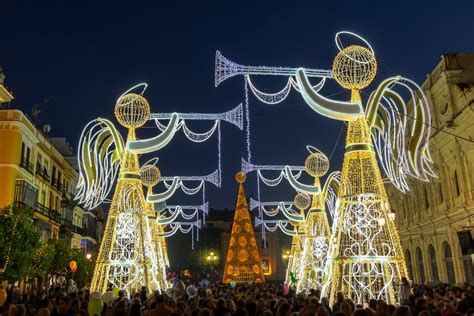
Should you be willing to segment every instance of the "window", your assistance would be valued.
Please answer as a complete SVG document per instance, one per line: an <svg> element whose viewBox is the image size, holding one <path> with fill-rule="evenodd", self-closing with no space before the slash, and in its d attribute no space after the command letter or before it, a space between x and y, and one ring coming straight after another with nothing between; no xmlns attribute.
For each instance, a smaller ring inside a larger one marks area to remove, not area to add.
<svg viewBox="0 0 474 316"><path fill-rule="evenodd" d="M457 171L454 171L454 177L455 191L455 195L456 197L460 195L460 188L459 181L457 173Z"/></svg>
<svg viewBox="0 0 474 316"><path fill-rule="evenodd" d="M22 141L21 152L21 161L23 162L24 159L26 155L25 147L25 143L23 142Z"/></svg>
<svg viewBox="0 0 474 316"><path fill-rule="evenodd" d="M421 283L425 283L425 277L423 259L422 252L420 248L418 246L416 249L416 250L417 272L418 270L418 282Z"/></svg>
<svg viewBox="0 0 474 316"><path fill-rule="evenodd" d="M424 193L425 205L425 209L428 209L429 207L429 201L427 189L428 188L424 187Z"/></svg>
<svg viewBox="0 0 474 316"><path fill-rule="evenodd" d="M412 262L411 253L409 249L408 248L405 252L405 260L406 260L408 276L410 280L413 280L413 269Z"/></svg>
<svg viewBox="0 0 474 316"><path fill-rule="evenodd" d="M466 283L470 284L474 284L474 268L471 256L470 255L467 255L463 256L463 262L465 275Z"/></svg>
<svg viewBox="0 0 474 316"><path fill-rule="evenodd" d="M443 243L444 257L446 267L447 277L447 283L454 285L456 282L454 270L453 260L451 248L449 244L446 241Z"/></svg>
<svg viewBox="0 0 474 316"><path fill-rule="evenodd" d="M437 268L436 253L434 247L430 244L428 247L429 258L430 264L432 281L436 282L439 281L438 266Z"/></svg>
<svg viewBox="0 0 474 316"><path fill-rule="evenodd" d="M55 200L53 194L53 192L50 192L49 207L51 209L55 209Z"/></svg>
<svg viewBox="0 0 474 316"><path fill-rule="evenodd" d="M40 204L41 203L43 205L45 204L46 198L46 191L43 190L41 194Z"/></svg>
<svg viewBox="0 0 474 316"><path fill-rule="evenodd" d="M442 187L442 183L440 182L439 182L438 186L439 194L440 202L441 204L444 200Z"/></svg>

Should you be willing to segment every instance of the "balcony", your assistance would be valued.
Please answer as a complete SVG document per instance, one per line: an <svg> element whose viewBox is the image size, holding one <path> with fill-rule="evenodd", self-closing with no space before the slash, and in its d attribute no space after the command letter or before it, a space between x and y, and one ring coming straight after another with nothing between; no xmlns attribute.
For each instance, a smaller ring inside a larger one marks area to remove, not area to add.
<svg viewBox="0 0 474 316"><path fill-rule="evenodd" d="M95 238L95 232L94 234L87 228L80 227L74 224L73 224L71 220L65 218L61 218L60 223L61 223L61 227L60 228L62 232L75 233L80 235L84 237L88 236L89 237Z"/></svg>
<svg viewBox="0 0 474 316"><path fill-rule="evenodd" d="M20 162L20 167L24 169L31 174L34 174L34 165L25 158L27 157L22 157L21 161Z"/></svg>
<svg viewBox="0 0 474 316"><path fill-rule="evenodd" d="M51 183L52 187L56 189L60 192L64 191L63 190L63 186L59 180L59 179L52 177L51 179Z"/></svg>
<svg viewBox="0 0 474 316"><path fill-rule="evenodd" d="M36 174L38 175L47 181L50 181L51 177L48 174L47 169L43 166L41 164L37 163L36 170Z"/></svg>
<svg viewBox="0 0 474 316"><path fill-rule="evenodd" d="M35 205L35 211L45 216L49 219L54 221L58 223L60 223L60 216L58 212L50 209L48 208L44 205L38 202L36 202Z"/></svg>
<svg viewBox="0 0 474 316"><path fill-rule="evenodd" d="M74 232L74 228L71 220L69 220L65 218L61 218L61 225L60 229L63 231L70 232Z"/></svg>
<svg viewBox="0 0 474 316"><path fill-rule="evenodd" d="M15 186L15 202L19 204L28 206L32 208L36 207L35 206L36 194L37 189L27 182L23 180L17 180Z"/></svg>

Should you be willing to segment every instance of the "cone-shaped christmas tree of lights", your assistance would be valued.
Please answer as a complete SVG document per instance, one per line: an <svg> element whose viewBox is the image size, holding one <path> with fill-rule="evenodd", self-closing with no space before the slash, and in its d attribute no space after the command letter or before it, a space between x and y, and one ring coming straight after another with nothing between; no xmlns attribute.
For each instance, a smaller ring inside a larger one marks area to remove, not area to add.
<svg viewBox="0 0 474 316"><path fill-rule="evenodd" d="M366 302L372 298L384 300L392 304L396 302L396 288L401 277L406 275L405 261L397 231L393 222L388 216L390 209L386 193L377 161L366 116L363 114L357 118L349 122L347 135L340 187L338 193L340 205L334 220L333 239L328 253L327 272L327 282L323 290L323 296L329 296L331 303L335 300L337 292L342 292L358 303ZM350 89L352 94L351 101L360 105L361 101L359 91L371 82L376 73L376 59L369 50L360 46L348 46L336 56L333 67L333 74L336 81L344 87ZM368 56L364 64L353 62L355 57Z"/></svg>
<svg viewBox="0 0 474 316"><path fill-rule="evenodd" d="M242 172L236 174L236 180L239 184L239 189L231 234L226 258L226 262L223 277L223 282L226 283L234 282L239 283L264 283L264 278L262 268L262 264L251 220L243 185L246 179L246 175Z"/></svg>
<svg viewBox="0 0 474 316"><path fill-rule="evenodd" d="M155 215L154 209L150 208L144 197L137 153L125 149L121 157L119 175L116 187L109 210L108 217L95 268L91 286L91 292L97 291L102 293L111 288L117 288L125 291L127 295L139 292L142 286L146 286L149 292L163 290L161 281L160 268L164 263L158 262L153 240L153 232L151 226L151 222ZM148 120L150 110L147 100L140 95L132 93L122 96L117 102L115 109L115 116L120 123L129 129L127 143L136 140L135 129L141 126Z"/></svg>

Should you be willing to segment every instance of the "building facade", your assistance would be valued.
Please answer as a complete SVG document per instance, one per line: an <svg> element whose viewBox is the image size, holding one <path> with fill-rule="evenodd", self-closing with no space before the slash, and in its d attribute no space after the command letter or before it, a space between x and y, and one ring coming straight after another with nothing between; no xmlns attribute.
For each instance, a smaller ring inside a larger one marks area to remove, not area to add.
<svg viewBox="0 0 474 316"><path fill-rule="evenodd" d="M474 283L473 252L472 235L474 231L474 82L474 53L443 54L440 62L422 85L431 108L432 130L430 141L431 154L434 162L434 168L438 178L426 183L418 181L410 181L411 191L407 194L402 194L392 187L389 188L390 203L396 215L395 221L397 225L405 255L409 276L415 283L440 282L452 284Z"/></svg>
<svg viewBox="0 0 474 316"><path fill-rule="evenodd" d="M74 193L78 179L78 172L68 160L67 152L62 152L61 141L48 138L47 134L37 128L22 111L15 109L6 109L3 105L0 109L0 210L9 205L16 204L32 207L35 224L41 234L42 242L46 242L50 239L65 238L71 243L71 247L80 249L86 253L94 251L101 233L97 229L97 210L86 211L74 201ZM3 80L0 80L0 103L9 102L3 85ZM72 156L72 149L68 146L70 156Z"/></svg>

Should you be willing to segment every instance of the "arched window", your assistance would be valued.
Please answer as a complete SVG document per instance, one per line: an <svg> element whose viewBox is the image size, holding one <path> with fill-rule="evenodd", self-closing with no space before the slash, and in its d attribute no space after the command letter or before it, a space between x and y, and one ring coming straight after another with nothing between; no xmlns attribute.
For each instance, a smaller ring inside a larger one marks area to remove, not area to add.
<svg viewBox="0 0 474 316"><path fill-rule="evenodd" d="M456 282L454 270L453 260L452 253L450 245L446 242L443 243L444 259L446 267L447 277L447 282L450 284L455 284Z"/></svg>
<svg viewBox="0 0 474 316"><path fill-rule="evenodd" d="M428 247L429 258L431 271L431 275L434 282L439 281L438 267L437 266L436 253L434 247L430 244Z"/></svg>
<svg viewBox="0 0 474 316"><path fill-rule="evenodd" d="M412 262L411 253L409 249L406 249L405 254L405 258L408 272L408 276L410 280L413 280L413 269Z"/></svg>
<svg viewBox="0 0 474 316"><path fill-rule="evenodd" d="M454 177L455 191L455 195L456 197L460 195L460 188L459 181L456 169L454 172Z"/></svg>
<svg viewBox="0 0 474 316"><path fill-rule="evenodd" d="M425 276L423 260L422 252L420 248L418 246L416 249L416 259L418 275L419 279L418 280L419 283L425 283Z"/></svg>

